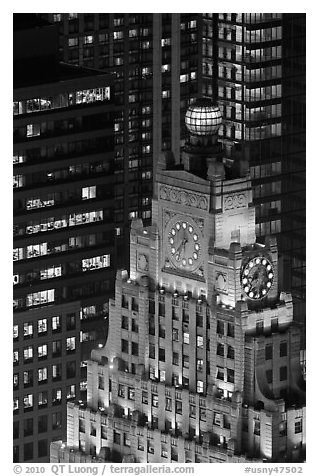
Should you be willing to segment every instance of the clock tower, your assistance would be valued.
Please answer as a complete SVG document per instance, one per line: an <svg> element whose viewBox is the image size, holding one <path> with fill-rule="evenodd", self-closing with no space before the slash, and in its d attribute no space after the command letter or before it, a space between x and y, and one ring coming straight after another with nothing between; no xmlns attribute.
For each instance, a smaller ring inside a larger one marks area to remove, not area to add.
<svg viewBox="0 0 319 476"><path fill-rule="evenodd" d="M146 228L139 218L131 223L130 271L121 270L117 273L115 298L110 301L109 336L104 348L93 351L88 366L88 408L73 403L68 406L68 446L79 452L94 452L103 461L162 462L192 462L303 461L305 448L305 407L304 384L299 362L300 330L293 320L291 295L278 289L278 255L276 241L271 235L262 243L256 243L255 215L248 165L245 160L232 162L224 158L222 146L218 141L218 129L222 121L219 108L209 98L201 98L190 105L185 118L190 137L182 152L181 162L170 153L163 153L158 160L152 212L152 225Z"/></svg>

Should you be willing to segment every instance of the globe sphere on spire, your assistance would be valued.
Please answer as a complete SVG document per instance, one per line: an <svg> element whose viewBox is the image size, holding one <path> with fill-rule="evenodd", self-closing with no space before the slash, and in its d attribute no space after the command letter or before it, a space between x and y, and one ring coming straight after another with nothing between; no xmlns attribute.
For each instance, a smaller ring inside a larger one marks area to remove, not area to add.
<svg viewBox="0 0 319 476"><path fill-rule="evenodd" d="M192 135L199 136L210 136L216 134L222 122L222 116L219 108L217 104L214 104L212 100L207 97L197 99L194 103L190 105L186 113L185 118L185 123L188 130Z"/></svg>

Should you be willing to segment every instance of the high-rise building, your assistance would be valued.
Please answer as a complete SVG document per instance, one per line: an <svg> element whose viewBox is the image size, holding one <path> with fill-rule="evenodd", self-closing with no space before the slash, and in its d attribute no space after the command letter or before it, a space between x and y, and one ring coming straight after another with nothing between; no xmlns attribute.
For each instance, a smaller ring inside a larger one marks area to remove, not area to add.
<svg viewBox="0 0 319 476"><path fill-rule="evenodd" d="M236 153L244 154L249 161L256 211L256 236L262 241L268 233L277 236L280 260L282 286L292 292L295 303L296 318L305 323L305 110L305 14L253 13L203 14L203 43L202 47L203 79L202 93L216 97L224 118L223 124L219 131L220 140L224 143L227 156L236 158Z"/></svg>
<svg viewBox="0 0 319 476"><path fill-rule="evenodd" d="M116 252L114 228L114 148L112 88L112 79L108 74L60 63L57 56L58 37L56 27L32 15L18 14L14 16L14 148L13 153L14 241L13 260L14 310L13 325L14 461L49 461L49 443L66 435L66 402L71 399L79 399L86 389L86 374L85 363L93 346L104 343L107 331L107 298L113 287L116 266Z"/></svg>
<svg viewBox="0 0 319 476"><path fill-rule="evenodd" d="M115 124L115 150L119 176L116 192L123 209L116 214L116 220L124 219L125 226L118 225L118 232L123 238L123 264L128 264L129 221L136 216L150 220L150 207L152 192L152 181L156 168L156 159L161 150L172 150L178 160L185 137L183 119L187 106L200 94L216 98L225 119L219 133L228 157L243 153L249 158L256 210L256 234L261 241L268 234L274 234L278 239L282 285L292 290L295 301L296 318L304 322L305 280L305 39L305 14L255 13L154 14L46 14L47 18L60 25L60 52L64 61L114 72L116 76L115 101L121 105Z"/></svg>
<svg viewBox="0 0 319 476"><path fill-rule="evenodd" d="M82 13L41 14L47 19L60 26L60 53L62 61L111 72L115 75L114 100L117 107L114 120L115 154L115 198L119 206L114 218L118 233L118 243L122 239L123 247L121 255L123 265L127 266L129 259L129 229L132 218L140 217L150 224L154 174L156 169L156 159L162 150L172 150L178 159L180 154L180 141L185 135L183 118L190 101L197 97L200 90L199 76L201 60L199 39L201 14L113 13L86 14Z"/></svg>
<svg viewBox="0 0 319 476"><path fill-rule="evenodd" d="M207 99L200 99L187 109L186 122L190 137L183 150L181 163L177 165L173 154L162 153L158 159L152 211L152 225L144 227L141 219L132 220L130 244L130 271L117 271L115 297L110 302L110 324L108 341L104 348L94 350L88 364L88 402L68 403L67 441L51 443L51 462L109 461L120 462L188 462L303 461L305 453L305 398L303 377L299 360L300 342L300 327L294 323L291 294L280 290L277 243L275 237L267 236L264 243L256 242L255 211L248 161L244 155L231 164L226 158L217 134L223 120L219 108Z"/></svg>

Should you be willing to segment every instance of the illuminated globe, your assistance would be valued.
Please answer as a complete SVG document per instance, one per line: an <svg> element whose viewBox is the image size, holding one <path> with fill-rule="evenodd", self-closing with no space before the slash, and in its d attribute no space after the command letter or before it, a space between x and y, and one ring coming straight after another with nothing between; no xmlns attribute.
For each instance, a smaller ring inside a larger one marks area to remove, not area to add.
<svg viewBox="0 0 319 476"><path fill-rule="evenodd" d="M192 135L203 136L210 136L216 134L222 122L222 116L218 105L214 104L210 98L198 98L194 103L190 105L186 113L185 118L185 123L188 130Z"/></svg>

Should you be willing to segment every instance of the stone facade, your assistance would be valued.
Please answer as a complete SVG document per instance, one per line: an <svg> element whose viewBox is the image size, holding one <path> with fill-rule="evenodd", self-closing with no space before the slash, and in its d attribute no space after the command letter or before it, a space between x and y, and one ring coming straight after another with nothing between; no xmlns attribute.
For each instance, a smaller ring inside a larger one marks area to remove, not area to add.
<svg viewBox="0 0 319 476"><path fill-rule="evenodd" d="M291 295L278 290L278 254L275 240L269 236L263 245L255 242L255 220L250 177L244 172L244 163L236 175L224 165L220 146L216 138L202 140L192 138L184 152L184 167L172 165L171 156L161 157L158 163L157 180L153 203L153 224L145 229L141 220L132 221L130 271L118 270L115 297L110 303L110 324L108 341L104 348L93 351L88 366L88 404L69 404L67 448L110 461L155 462L188 462L303 461L305 448L305 409L304 384L299 363L300 329L294 322ZM60 446L52 446L52 459L61 461Z"/></svg>

